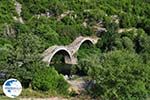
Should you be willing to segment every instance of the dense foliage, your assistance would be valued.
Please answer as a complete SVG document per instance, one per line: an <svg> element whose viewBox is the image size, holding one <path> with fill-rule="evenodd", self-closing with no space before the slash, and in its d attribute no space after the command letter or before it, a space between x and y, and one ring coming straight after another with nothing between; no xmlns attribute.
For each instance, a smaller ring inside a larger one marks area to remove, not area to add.
<svg viewBox="0 0 150 100"><path fill-rule="evenodd" d="M148 70L150 70L149 66L143 63L143 61L140 56L134 53L132 53L128 51L120 51L116 50L118 51L112 51L108 53L104 53L104 54L100 56L100 61L98 66L92 68L91 75L96 82L94 87L92 89L93 95L97 96L101 96L101 98L106 99L115 99L126 100L124 99L133 100L140 100L144 98L148 97L149 91L149 86L150 88L149 82L150 74Z"/></svg>
<svg viewBox="0 0 150 100"><path fill-rule="evenodd" d="M54 68L50 68L42 66L42 68L39 67L38 70L36 67L35 73L33 77L32 85L33 89L37 90L48 91L52 92L56 92L60 94L66 94L68 93L68 89L69 85L67 83L64 79L63 76L59 75L55 69Z"/></svg>
<svg viewBox="0 0 150 100"><path fill-rule="evenodd" d="M149 96L150 92L149 80L150 80L150 35L150 4L149 0L79 0L0 0L0 85L7 79L13 77L19 79L22 83L24 87L28 87L31 85L35 90L50 91L57 90L54 92L65 92L68 86L62 77L54 70L56 69L47 68L47 65L41 62L41 53L50 46L55 45L66 45L72 42L77 36L91 36L96 35L100 38L97 44L93 47L83 44L78 53L75 54L79 61L75 68L73 73L79 72L81 74L87 75L96 82L93 87L89 92L96 97L99 97L103 99L133 99L137 100L138 99L142 100ZM17 11L15 3L16 1L22 5L20 16ZM53 60L57 60L61 56L57 55ZM15 19L22 18L23 22ZM105 28L106 31L101 31L101 28ZM62 81L59 84L58 81Z"/></svg>

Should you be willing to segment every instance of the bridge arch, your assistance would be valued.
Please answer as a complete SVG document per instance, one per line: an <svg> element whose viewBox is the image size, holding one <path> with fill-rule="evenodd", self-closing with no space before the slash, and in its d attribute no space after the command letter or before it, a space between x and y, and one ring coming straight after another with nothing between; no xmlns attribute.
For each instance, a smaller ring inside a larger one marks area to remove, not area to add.
<svg viewBox="0 0 150 100"><path fill-rule="evenodd" d="M60 54L63 55L64 59L64 62L67 63L71 62L72 60L71 53L67 50L64 48L58 48L58 49L53 52L53 53L50 57L48 61L49 63L50 64L53 58L56 54Z"/></svg>
<svg viewBox="0 0 150 100"><path fill-rule="evenodd" d="M45 56L43 60L43 61L48 62L46 63L51 64L51 62L54 56L59 53L63 55L64 59L64 62L68 64L72 64L74 60L72 55L70 51L64 46L54 46L52 49L52 47L46 50L44 54L43 53L43 57L45 54ZM48 51L50 52L47 52Z"/></svg>
<svg viewBox="0 0 150 100"><path fill-rule="evenodd" d="M89 37L85 37L81 36L77 38L69 45L68 46L69 51L70 50L72 54L75 54L79 49L83 43L87 43L96 44L98 40L98 38L92 37L94 38Z"/></svg>
<svg viewBox="0 0 150 100"><path fill-rule="evenodd" d="M91 40L93 39L86 38L82 40L78 45L77 50L79 50L81 46L85 43L89 44L93 44L95 43Z"/></svg>

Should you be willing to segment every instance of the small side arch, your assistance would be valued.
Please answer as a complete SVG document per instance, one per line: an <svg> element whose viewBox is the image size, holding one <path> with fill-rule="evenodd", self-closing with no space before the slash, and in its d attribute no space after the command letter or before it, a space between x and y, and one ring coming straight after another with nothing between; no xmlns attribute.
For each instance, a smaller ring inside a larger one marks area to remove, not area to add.
<svg viewBox="0 0 150 100"><path fill-rule="evenodd" d="M95 43L92 39L88 38L84 38L78 45L77 50L79 50L79 49L82 45L82 44L86 43L89 44L93 44L94 46Z"/></svg>
<svg viewBox="0 0 150 100"><path fill-rule="evenodd" d="M79 49L82 44L87 42L88 43L93 44L93 45L97 43L98 39L98 38L84 37L81 36L77 38L69 45L68 46L69 49L72 54L75 54Z"/></svg>

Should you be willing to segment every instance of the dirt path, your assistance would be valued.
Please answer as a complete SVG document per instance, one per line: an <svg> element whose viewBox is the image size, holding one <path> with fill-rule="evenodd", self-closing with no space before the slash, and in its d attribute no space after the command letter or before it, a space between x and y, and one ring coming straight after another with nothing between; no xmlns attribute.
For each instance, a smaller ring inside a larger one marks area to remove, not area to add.
<svg viewBox="0 0 150 100"><path fill-rule="evenodd" d="M69 100L64 98L58 97L51 97L49 98L22 98L18 100Z"/></svg>

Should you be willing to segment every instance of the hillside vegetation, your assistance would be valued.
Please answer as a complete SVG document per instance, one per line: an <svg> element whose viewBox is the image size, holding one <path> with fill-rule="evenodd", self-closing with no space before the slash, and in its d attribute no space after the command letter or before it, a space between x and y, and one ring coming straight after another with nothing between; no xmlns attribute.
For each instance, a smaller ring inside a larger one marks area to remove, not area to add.
<svg viewBox="0 0 150 100"><path fill-rule="evenodd" d="M79 59L78 64L72 66L75 68L73 73L78 70L86 75L93 81L93 85L86 91L90 96L98 99L107 100L144 100L150 97L150 26L150 4L149 0L0 0L0 79L1 77L0 84L3 84L4 80L12 77L20 80L24 88L31 88L37 91L41 91L64 95L68 95L68 88L69 86L61 74L58 73L51 65L49 66L41 61L41 54L49 47L55 45L69 45L73 40L79 36L96 36L100 38L98 42L95 46L91 46L84 44L76 55ZM59 56L57 56L52 60L58 60Z"/></svg>

